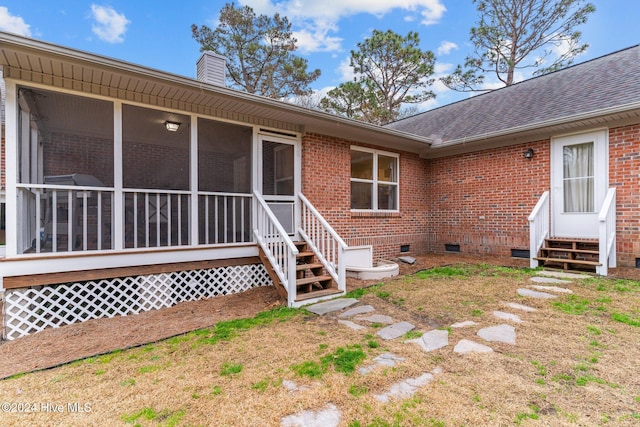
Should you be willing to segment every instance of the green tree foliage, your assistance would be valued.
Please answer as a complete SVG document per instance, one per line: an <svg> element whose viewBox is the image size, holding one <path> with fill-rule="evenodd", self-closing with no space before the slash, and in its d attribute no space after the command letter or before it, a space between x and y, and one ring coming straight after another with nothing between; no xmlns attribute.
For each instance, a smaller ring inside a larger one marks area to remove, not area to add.
<svg viewBox="0 0 640 427"><path fill-rule="evenodd" d="M251 93L277 99L285 98L291 95L305 95L311 92L309 85L320 76L320 70L307 71L307 60L294 54L297 40L292 36L291 25L286 17L282 17L277 13L272 17L257 15L250 6L238 8L232 3L228 3L221 9L218 28L212 29L204 25L200 27L192 25L192 36L201 46L201 51L210 50L227 58L227 78L230 86Z"/></svg>
<svg viewBox="0 0 640 427"><path fill-rule="evenodd" d="M486 74L495 74L499 80L507 86L513 84L516 70L528 68L536 68L534 75L545 74L565 67L571 64L576 56L584 52L589 45L581 43L581 32L575 28L587 21L589 15L595 11L595 7L590 3L584 4L584 0L473 0L479 14L478 26L470 29L470 40L474 46L474 53L466 58L464 68L459 65L452 74L441 79L447 87L460 91L475 91L483 82ZM552 62L547 61L555 56Z"/></svg>
<svg viewBox="0 0 640 427"><path fill-rule="evenodd" d="M382 125L398 119L401 115L402 104L415 104L436 97L432 91L425 89L433 83L432 75L434 71L435 57L432 52L421 50L419 46L420 41L417 33L410 32L404 37L389 30L385 32L374 30L372 36L357 45L359 49L351 51L350 63L356 77L352 82L343 83L331 91L321 101L320 106L326 111L352 118Z"/></svg>

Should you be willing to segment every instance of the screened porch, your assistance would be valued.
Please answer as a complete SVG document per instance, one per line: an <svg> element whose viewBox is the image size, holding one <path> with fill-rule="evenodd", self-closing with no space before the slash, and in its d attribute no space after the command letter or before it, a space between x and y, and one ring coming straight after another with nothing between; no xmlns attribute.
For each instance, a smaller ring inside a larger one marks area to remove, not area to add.
<svg viewBox="0 0 640 427"><path fill-rule="evenodd" d="M254 136L253 127L101 99L85 97L35 88L18 87L17 200L16 255L89 251L113 251L141 248L155 248L244 243L252 242L252 179ZM276 176L274 162L267 162L263 168L264 176Z"/></svg>

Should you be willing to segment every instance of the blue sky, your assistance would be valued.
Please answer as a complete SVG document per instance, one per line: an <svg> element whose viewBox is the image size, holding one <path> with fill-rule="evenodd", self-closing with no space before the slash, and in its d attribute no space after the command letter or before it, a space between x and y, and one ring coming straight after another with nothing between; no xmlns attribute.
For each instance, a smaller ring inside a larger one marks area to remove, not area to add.
<svg viewBox="0 0 640 427"><path fill-rule="evenodd" d="M199 46L191 36L190 24L216 26L218 12L226 1L202 0L113 0L109 1L63 0L0 1L0 29L52 43L118 59L188 77L195 77L195 63L200 55ZM436 55L436 77L452 70L470 52L469 29L476 23L477 13L471 0L240 0L236 4L252 6L256 12L271 15L276 12L289 17L298 40L299 54L309 60L309 69L320 68L323 76L312 85L314 89L323 93L349 78L348 60L350 51L375 29L384 31L390 29L405 36L408 31L419 32L423 49L432 50ZM580 62L640 43L640 0L591 0L597 10L581 28L583 40L591 46L576 62ZM446 104L468 95L456 93L437 84L432 87L437 98L421 107L427 109ZM520 79L529 77L521 74Z"/></svg>

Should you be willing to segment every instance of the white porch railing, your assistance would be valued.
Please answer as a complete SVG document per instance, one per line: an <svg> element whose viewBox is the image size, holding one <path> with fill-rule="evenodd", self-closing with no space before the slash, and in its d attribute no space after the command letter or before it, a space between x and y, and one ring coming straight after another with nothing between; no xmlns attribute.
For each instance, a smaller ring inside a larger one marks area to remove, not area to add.
<svg viewBox="0 0 640 427"><path fill-rule="evenodd" d="M538 261L533 258L537 257L540 249L544 244L545 239L549 237L550 223L550 211L549 192L545 191L540 198L528 218L530 225L530 267L535 268L539 266Z"/></svg>
<svg viewBox="0 0 640 427"><path fill-rule="evenodd" d="M324 266L326 271L330 274L338 285L339 291L346 291L346 275L345 252L347 246L337 233L312 205L304 195L300 193L298 196L302 202L301 211L301 228L299 232L309 245L319 260Z"/></svg>
<svg viewBox="0 0 640 427"><path fill-rule="evenodd" d="M277 275L282 285L287 291L288 306L292 307L296 299L296 257L298 251L293 242L276 217L273 213L260 193L254 190L254 197L257 203L254 235L258 243L267 257L274 271Z"/></svg>
<svg viewBox="0 0 640 427"><path fill-rule="evenodd" d="M596 267L596 273L605 277L608 273L608 267L616 268L616 187L611 187L608 191L598 217L599 225L599 261L601 265Z"/></svg>
<svg viewBox="0 0 640 427"><path fill-rule="evenodd" d="M199 244L215 244L244 243L253 241L251 230L252 206L252 194L236 193L204 192L199 192Z"/></svg>
<svg viewBox="0 0 640 427"><path fill-rule="evenodd" d="M124 248L146 248L189 245L190 192L186 191L174 191L139 189L127 189L123 191L125 212L124 221Z"/></svg>
<svg viewBox="0 0 640 427"><path fill-rule="evenodd" d="M19 225L18 234L19 251L27 253L60 252L106 250L113 248L112 228L114 193L112 188L37 184L18 184L19 216L22 221Z"/></svg>

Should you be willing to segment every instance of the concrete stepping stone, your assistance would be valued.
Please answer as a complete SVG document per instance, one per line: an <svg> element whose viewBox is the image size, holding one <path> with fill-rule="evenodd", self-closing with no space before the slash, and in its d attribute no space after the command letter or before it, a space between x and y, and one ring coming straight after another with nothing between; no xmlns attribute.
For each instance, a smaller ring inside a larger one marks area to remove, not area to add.
<svg viewBox="0 0 640 427"><path fill-rule="evenodd" d="M338 324L339 323L350 328L354 330L362 330L367 329L366 327L353 322L348 320L338 320Z"/></svg>
<svg viewBox="0 0 640 427"><path fill-rule="evenodd" d="M351 306L359 302L359 300L352 298L340 298L323 302L322 302L305 307L306 310L319 315L322 315L333 312L338 311Z"/></svg>
<svg viewBox="0 0 640 427"><path fill-rule="evenodd" d="M451 325L451 328L463 328L478 325L478 323L470 320L468 321L464 321L455 323Z"/></svg>
<svg viewBox="0 0 640 427"><path fill-rule="evenodd" d="M515 345L516 343L516 336L515 329L513 326L506 324L502 324L497 326L488 327L481 329L477 332L477 335L487 341L494 342L498 342Z"/></svg>
<svg viewBox="0 0 640 427"><path fill-rule="evenodd" d="M544 292L537 291L529 289L528 289L521 288L517 290L518 295L525 297L530 297L540 299L548 299L557 298L557 295L555 295Z"/></svg>
<svg viewBox="0 0 640 427"><path fill-rule="evenodd" d="M538 309L532 307L521 304L510 302L505 302L504 304L509 307L513 309L519 310L527 312L536 312L537 310Z"/></svg>
<svg viewBox="0 0 640 427"><path fill-rule="evenodd" d="M499 311L494 311L493 314L496 317L502 320L507 320L512 321L516 323L522 323L523 321L518 315L511 313Z"/></svg>
<svg viewBox="0 0 640 427"><path fill-rule="evenodd" d="M529 280L536 283L561 284L568 284L572 282L568 280L564 280L550 277L533 277Z"/></svg>
<svg viewBox="0 0 640 427"><path fill-rule="evenodd" d="M339 315L340 318L345 318L352 317L357 315L369 313L375 310L374 306L368 305L363 305L361 306L355 307L348 310L344 312Z"/></svg>
<svg viewBox="0 0 640 427"><path fill-rule="evenodd" d="M453 350L456 353L462 354L471 353L490 353L494 351L491 347L466 339L464 339L459 341L456 345Z"/></svg>
<svg viewBox="0 0 640 427"><path fill-rule="evenodd" d="M359 368L358 371L361 375L367 375L378 367L380 366L391 367L395 367L396 363L405 361L406 359L400 356L398 356L392 353L384 353L373 359L373 364L369 366Z"/></svg>
<svg viewBox="0 0 640 427"><path fill-rule="evenodd" d="M418 389L422 387L433 380L434 377L432 373L425 373L416 378L412 378L393 384L390 388L388 392L380 394L374 395L375 399L383 403L387 403L393 398L405 399L410 397L418 391Z"/></svg>
<svg viewBox="0 0 640 427"><path fill-rule="evenodd" d="M573 291L569 289L556 286L555 286L554 286L532 285L531 287L537 290L544 291L552 292L561 293L573 294Z"/></svg>
<svg viewBox="0 0 640 427"><path fill-rule="evenodd" d="M292 392L304 391L309 389L309 387L305 386L299 386L296 382L289 380L283 380L282 382L282 386L289 391Z"/></svg>
<svg viewBox="0 0 640 427"><path fill-rule="evenodd" d="M408 322L400 322L384 328L377 332L377 335L383 339L388 340L397 338L414 329L415 327L414 325Z"/></svg>
<svg viewBox="0 0 640 427"><path fill-rule="evenodd" d="M578 273L563 272L559 271L553 271L544 270L536 272L537 275L542 276L561 278L572 279L580 279L591 278L592 276L586 274Z"/></svg>
<svg viewBox="0 0 640 427"><path fill-rule="evenodd" d="M448 345L448 331L444 330L433 330L428 332L427 332L418 338L405 341L405 343L413 343L417 344L426 352L434 351L444 347Z"/></svg>
<svg viewBox="0 0 640 427"><path fill-rule="evenodd" d="M281 425L284 427L333 427L339 425L341 418L341 413L335 405L330 403L318 411L306 410L296 414L287 416L281 419Z"/></svg>
<svg viewBox="0 0 640 427"><path fill-rule="evenodd" d="M358 317L353 320L360 321L364 321L372 323L389 324L391 324L395 322L393 318L387 315L377 314L373 314L373 315L365 317Z"/></svg>

